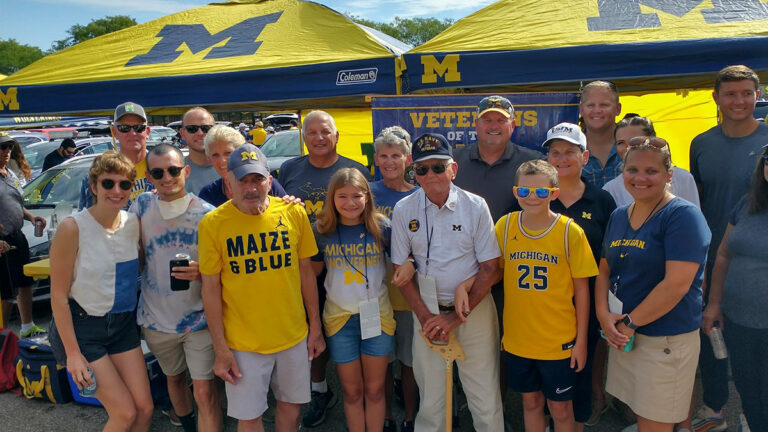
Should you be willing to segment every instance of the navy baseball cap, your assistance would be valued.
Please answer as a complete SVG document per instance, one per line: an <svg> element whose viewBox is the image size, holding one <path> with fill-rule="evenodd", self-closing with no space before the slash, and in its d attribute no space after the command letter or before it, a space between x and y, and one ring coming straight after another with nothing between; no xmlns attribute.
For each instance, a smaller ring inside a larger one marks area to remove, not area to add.
<svg viewBox="0 0 768 432"><path fill-rule="evenodd" d="M228 158L227 167L227 172L233 172L238 181L249 174L255 173L267 177L271 174L266 157L256 145L246 143L235 149Z"/></svg>
<svg viewBox="0 0 768 432"><path fill-rule="evenodd" d="M484 97L479 103L477 109L477 118L481 117L486 113L490 111L499 112L509 119L514 113L514 107L508 99L499 95Z"/></svg>
<svg viewBox="0 0 768 432"><path fill-rule="evenodd" d="M413 162L415 163L431 159L439 159L448 160L452 159L452 148L449 142L443 135L434 133L427 133L418 137L412 144L412 150Z"/></svg>

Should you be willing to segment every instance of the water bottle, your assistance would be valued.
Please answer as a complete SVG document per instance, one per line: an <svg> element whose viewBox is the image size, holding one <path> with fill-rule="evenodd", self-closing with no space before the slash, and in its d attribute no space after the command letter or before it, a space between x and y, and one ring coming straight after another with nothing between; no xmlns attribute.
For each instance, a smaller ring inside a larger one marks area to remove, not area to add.
<svg viewBox="0 0 768 432"><path fill-rule="evenodd" d="M715 326L712 327L709 333L709 337L712 347L714 354L715 359L724 359L728 357L726 346L724 340L722 329L719 327L719 323L715 323Z"/></svg>
<svg viewBox="0 0 768 432"><path fill-rule="evenodd" d="M79 395L83 397L93 397L97 390L97 385L95 377L93 372L91 368L87 368L88 372L90 376L92 384L87 386L83 386L79 391Z"/></svg>
<svg viewBox="0 0 768 432"><path fill-rule="evenodd" d="M47 234L49 243L49 249L51 244L51 243L57 229L58 224L58 220L57 213L56 215L55 213L51 215L51 221L50 225L47 230Z"/></svg>

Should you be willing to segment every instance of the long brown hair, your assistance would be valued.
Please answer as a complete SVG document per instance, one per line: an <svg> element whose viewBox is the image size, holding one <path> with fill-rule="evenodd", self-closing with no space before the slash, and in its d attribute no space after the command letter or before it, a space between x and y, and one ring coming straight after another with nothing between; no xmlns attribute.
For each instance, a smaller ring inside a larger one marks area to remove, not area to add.
<svg viewBox="0 0 768 432"><path fill-rule="evenodd" d="M325 235L335 232L340 218L335 205L335 193L338 189L348 185L352 185L359 189L366 195L367 199L365 207L361 216L364 224L367 230L376 240L380 245L382 242L382 234L380 224L387 217L376 211L375 205L368 181L361 172L354 168L342 168L334 174L330 180L325 201L322 209L317 218L316 225L317 233Z"/></svg>
<svg viewBox="0 0 768 432"><path fill-rule="evenodd" d="M27 181L31 179L31 171L30 166L27 161L18 143L15 143L12 148L10 158L16 161L19 167L20 172Z"/></svg>
<svg viewBox="0 0 768 432"><path fill-rule="evenodd" d="M748 199L749 203L748 208L748 213L753 214L761 212L768 209L768 181L766 181L764 172L765 168L765 161L763 158L768 152L768 147L766 147L758 159L752 180L752 186L748 193Z"/></svg>

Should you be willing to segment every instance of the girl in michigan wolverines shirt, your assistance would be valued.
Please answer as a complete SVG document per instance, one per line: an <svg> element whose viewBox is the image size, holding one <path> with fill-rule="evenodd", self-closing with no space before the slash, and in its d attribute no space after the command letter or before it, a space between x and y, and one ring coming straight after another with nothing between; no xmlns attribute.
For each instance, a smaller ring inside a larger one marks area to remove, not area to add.
<svg viewBox="0 0 768 432"><path fill-rule="evenodd" d="M389 355L392 349L395 323L385 281L386 270L384 248L389 242L390 228L388 219L376 211L368 182L358 170L344 167L331 177L326 200L315 225L319 254L312 261L317 275L327 266L327 274L324 285L327 292L327 299L323 312L327 341L332 360L336 363L343 391L345 413L350 432L383 429L385 411L384 387Z"/></svg>

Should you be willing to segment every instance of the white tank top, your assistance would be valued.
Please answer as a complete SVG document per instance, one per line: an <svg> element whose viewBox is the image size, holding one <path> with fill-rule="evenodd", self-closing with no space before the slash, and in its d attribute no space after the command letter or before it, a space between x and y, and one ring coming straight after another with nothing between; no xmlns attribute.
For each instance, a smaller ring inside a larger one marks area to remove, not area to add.
<svg viewBox="0 0 768 432"><path fill-rule="evenodd" d="M120 210L120 226L113 232L109 232L95 220L88 210L86 209L71 215L79 228L79 245L74 267L70 296L91 316L103 316L107 314L131 311L136 307L139 270L138 256L140 232L136 215Z"/></svg>

